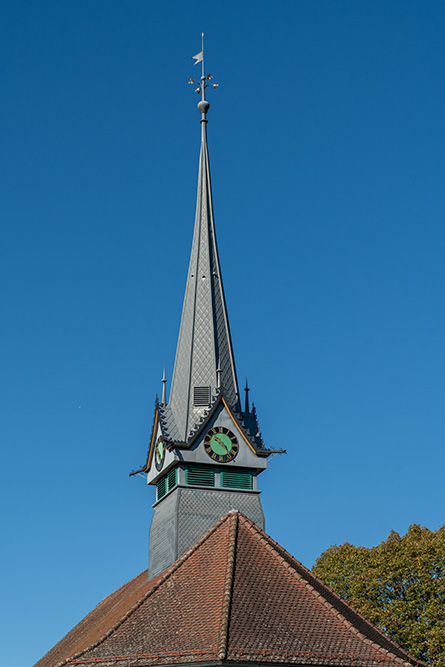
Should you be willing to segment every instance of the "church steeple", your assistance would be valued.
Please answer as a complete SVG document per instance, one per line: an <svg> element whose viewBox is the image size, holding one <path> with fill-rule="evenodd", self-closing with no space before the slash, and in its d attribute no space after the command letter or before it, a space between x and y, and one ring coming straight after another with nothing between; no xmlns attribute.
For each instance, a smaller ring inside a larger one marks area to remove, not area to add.
<svg viewBox="0 0 445 667"><path fill-rule="evenodd" d="M153 577L170 565L214 523L229 510L240 510L259 526L264 528L264 518L257 486L257 476L267 467L267 458L271 451L265 448L254 409L250 410L248 400L242 412L216 240L207 139L207 114L210 106L205 95L211 76L205 74L203 50L193 58L202 64L202 73L197 90L202 98L197 106L201 114L201 140L195 222L191 254L170 395L167 403L164 375L162 402L156 401L155 414L147 461L142 470L147 473L147 483L156 486L156 498L150 530L149 547L149 578Z"/></svg>
<svg viewBox="0 0 445 667"><path fill-rule="evenodd" d="M201 144L199 164L196 213L193 240L175 363L168 407L171 411L179 440L187 442L194 432L194 428L219 392L223 394L228 404L237 411L239 407L239 396L237 379L217 246L213 211L212 194L207 138L207 114L210 104L205 98L205 90L210 77L205 75L203 70L200 87L203 99L197 104L201 115Z"/></svg>

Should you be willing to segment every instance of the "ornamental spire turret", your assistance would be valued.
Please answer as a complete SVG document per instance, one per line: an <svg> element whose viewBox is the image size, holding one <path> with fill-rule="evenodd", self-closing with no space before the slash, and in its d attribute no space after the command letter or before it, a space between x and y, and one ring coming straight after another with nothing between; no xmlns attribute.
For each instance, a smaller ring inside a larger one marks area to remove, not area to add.
<svg viewBox="0 0 445 667"><path fill-rule="evenodd" d="M248 380L246 376L245 393L245 407L244 411L246 414L250 412L249 403L249 393L250 389L248 385Z"/></svg>

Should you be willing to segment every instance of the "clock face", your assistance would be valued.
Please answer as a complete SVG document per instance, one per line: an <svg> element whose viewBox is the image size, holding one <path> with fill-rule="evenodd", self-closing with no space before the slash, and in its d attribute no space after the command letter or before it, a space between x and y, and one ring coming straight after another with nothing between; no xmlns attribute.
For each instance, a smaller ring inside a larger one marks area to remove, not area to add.
<svg viewBox="0 0 445 667"><path fill-rule="evenodd" d="M236 436L228 429L224 427L214 427L208 431L204 438L204 448L207 454L216 462L223 463L233 460L237 455L239 447Z"/></svg>
<svg viewBox="0 0 445 667"><path fill-rule="evenodd" d="M162 441L162 437L159 436L156 443L155 450L155 466L158 471L162 469L165 457L165 446Z"/></svg>

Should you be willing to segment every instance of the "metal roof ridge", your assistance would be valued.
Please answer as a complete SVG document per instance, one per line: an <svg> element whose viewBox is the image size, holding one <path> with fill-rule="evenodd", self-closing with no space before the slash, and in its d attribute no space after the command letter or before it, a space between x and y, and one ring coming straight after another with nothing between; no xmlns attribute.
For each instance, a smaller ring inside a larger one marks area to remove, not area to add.
<svg viewBox="0 0 445 667"><path fill-rule="evenodd" d="M132 476L142 472L148 472L150 466L150 462L152 450L154 443L158 418L160 418L160 406L157 396L155 402L155 408L150 438L149 442L150 442L147 453L147 457L146 462L142 468L130 472L128 476Z"/></svg>

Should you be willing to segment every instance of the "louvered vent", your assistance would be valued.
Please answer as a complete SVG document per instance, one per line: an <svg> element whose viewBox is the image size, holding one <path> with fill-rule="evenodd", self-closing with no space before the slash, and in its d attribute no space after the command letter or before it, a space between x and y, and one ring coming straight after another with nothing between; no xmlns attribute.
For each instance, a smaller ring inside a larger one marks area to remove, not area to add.
<svg viewBox="0 0 445 667"><path fill-rule="evenodd" d="M157 500L160 500L169 491L177 484L177 468L175 467L171 469L164 475L158 481L156 485L157 495Z"/></svg>
<svg viewBox="0 0 445 667"><path fill-rule="evenodd" d="M253 485L252 474L249 472L240 470L236 470L224 469L221 473L220 479L221 487L228 488L249 489L253 489Z"/></svg>
<svg viewBox="0 0 445 667"><path fill-rule="evenodd" d="M185 478L186 484L190 485L207 486L214 486L214 471L211 467L205 466L187 466L185 472Z"/></svg>
<svg viewBox="0 0 445 667"><path fill-rule="evenodd" d="M196 386L192 389L194 389L194 397L193 402L195 407L205 407L209 406L210 402L210 387L208 386L200 387Z"/></svg>
<svg viewBox="0 0 445 667"><path fill-rule="evenodd" d="M167 480L165 474L163 477L159 479L156 485L157 496L157 500L161 499L167 492Z"/></svg>
<svg viewBox="0 0 445 667"><path fill-rule="evenodd" d="M178 468L174 467L167 473L167 481L168 491L170 491L177 483L177 469Z"/></svg>

